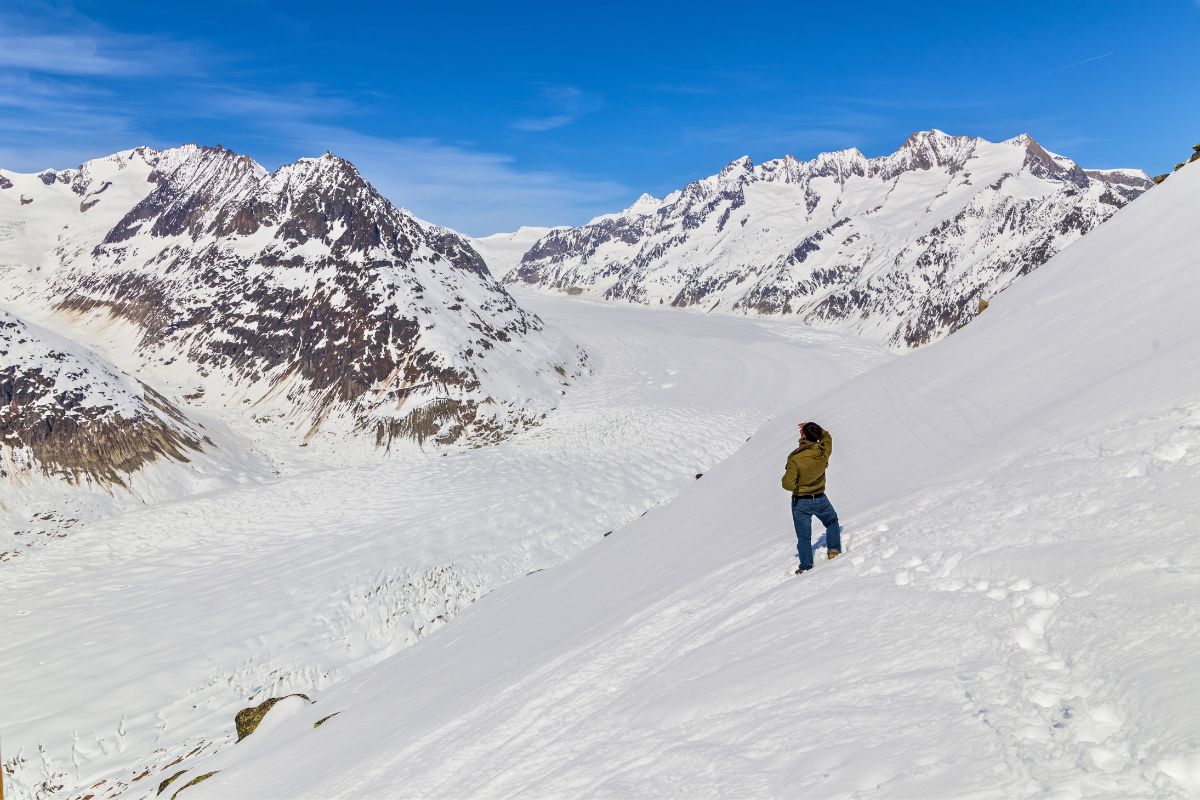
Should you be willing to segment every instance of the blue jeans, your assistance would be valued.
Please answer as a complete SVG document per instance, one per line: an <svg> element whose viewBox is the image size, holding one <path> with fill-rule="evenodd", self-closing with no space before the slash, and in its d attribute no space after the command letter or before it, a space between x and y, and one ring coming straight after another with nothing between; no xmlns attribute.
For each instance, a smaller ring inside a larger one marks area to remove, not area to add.
<svg viewBox="0 0 1200 800"><path fill-rule="evenodd" d="M835 509L825 495L815 498L792 497L792 513L797 539L797 551L801 568L809 568L813 567L813 558L811 536L811 517L816 516L825 527L827 550L841 552L841 529Z"/></svg>

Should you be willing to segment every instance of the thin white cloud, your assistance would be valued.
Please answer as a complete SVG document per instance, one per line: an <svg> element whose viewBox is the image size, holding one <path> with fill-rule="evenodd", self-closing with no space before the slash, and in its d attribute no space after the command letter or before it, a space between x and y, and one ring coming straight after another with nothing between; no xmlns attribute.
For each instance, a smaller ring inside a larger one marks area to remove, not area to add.
<svg viewBox="0 0 1200 800"><path fill-rule="evenodd" d="M134 65L101 53L95 40L89 37L0 35L0 66L61 74L96 75L106 75L128 73Z"/></svg>
<svg viewBox="0 0 1200 800"><path fill-rule="evenodd" d="M146 143L150 137L136 125L134 115L121 98L108 91L55 76L45 77L8 73L0 68L0 167L22 172L35 172L47 168L73 167L85 160Z"/></svg>
<svg viewBox="0 0 1200 800"><path fill-rule="evenodd" d="M774 115L734 121L720 126L690 129L684 132L683 141L688 145L697 143L728 145L743 149L763 149L772 159L788 152L798 154L857 146L889 126L889 117L877 113L845 108L829 108L816 113L800 115Z"/></svg>
<svg viewBox="0 0 1200 800"><path fill-rule="evenodd" d="M248 154L272 168L304 156L316 156L328 149L356 164L365 178L395 203L432 222L475 235L511 230L523 225L577 224L626 202L632 190L614 181L593 179L565 171L523 168L513 157L463 143L451 144L427 137L388 137L361 133L343 122L363 112L350 101L304 84L284 91L264 92L217 84L189 84L185 92L190 117L237 120L237 137ZM0 69L0 166L22 172L77 166L80 162L144 144L162 148L184 143L154 137L139 126L141 100L98 89L70 78L11 75Z"/></svg>
<svg viewBox="0 0 1200 800"><path fill-rule="evenodd" d="M163 36L145 36L116 33L83 19L71 19L69 33L46 33L39 24L0 12L0 68L38 74L92 77L121 77L145 75L176 75L197 74L202 56L197 45Z"/></svg>
<svg viewBox="0 0 1200 800"><path fill-rule="evenodd" d="M522 225L578 224L626 200L631 189L614 181L591 179L560 171L522 169L511 156L425 138L389 138L367 135L336 125L293 120L280 125L275 135L286 139L294 149L313 155L328 149L354 163L365 178L396 204L408 208L423 219L474 235L513 230Z"/></svg>
<svg viewBox="0 0 1200 800"><path fill-rule="evenodd" d="M602 97L574 86L554 85L545 84L539 87L539 105L550 110L546 114L522 118L512 121L509 126L516 130L532 132L538 132L550 130L570 124L585 115L598 110L603 106Z"/></svg>
<svg viewBox="0 0 1200 800"><path fill-rule="evenodd" d="M184 143L152 132L143 121L169 119L171 131L186 131L190 120L206 119L205 130L228 127L228 134L200 144L230 144L270 166L330 150L354 162L385 196L428 220L475 235L515 229L523 224L577 224L626 201L631 191L617 182L593 179L564 170L527 168L511 156L465 142L449 143L428 137L379 135L355 129L355 121L372 119L375 110L315 85L298 85L267 91L208 81L203 75L220 72L221 58L200 47L156 37L137 37L110 31L66 8L54 19L17 19L0 8L0 166L23 172L75 166L81 162L144 144L161 148ZM577 87L545 84L537 86L538 103L547 113L514 122L515 129L542 131L565 125L603 106L601 97Z"/></svg>
<svg viewBox="0 0 1200 800"><path fill-rule="evenodd" d="M537 132L555 129L567 125L576 120L577 116L563 114L537 118L520 119L513 121L509 126L516 130Z"/></svg>

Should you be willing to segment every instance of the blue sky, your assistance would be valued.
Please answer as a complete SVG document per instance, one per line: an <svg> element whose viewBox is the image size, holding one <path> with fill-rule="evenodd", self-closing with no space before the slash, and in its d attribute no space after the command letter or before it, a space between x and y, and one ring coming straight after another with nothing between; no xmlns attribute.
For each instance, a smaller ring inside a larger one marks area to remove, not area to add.
<svg viewBox="0 0 1200 800"><path fill-rule="evenodd" d="M271 167L328 149L349 159L392 200L428 219L475 235L537 224L573 224L628 205L643 191L661 195L748 153L756 161L854 146L873 156L894 150L912 130L932 128L1000 140L1027 131L1049 148L1091 167L1130 166L1165 172L1200 140L1200 0L1147 2L759 3L654 2L542 3L168 2L35 3L7 0L0 7L0 166L22 171L65 166L136 145L223 144Z"/></svg>

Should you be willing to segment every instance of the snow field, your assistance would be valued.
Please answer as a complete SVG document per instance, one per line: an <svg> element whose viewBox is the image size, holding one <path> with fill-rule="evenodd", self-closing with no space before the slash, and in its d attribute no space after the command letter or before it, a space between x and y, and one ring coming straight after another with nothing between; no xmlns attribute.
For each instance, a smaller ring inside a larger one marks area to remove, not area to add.
<svg viewBox="0 0 1200 800"><path fill-rule="evenodd" d="M1200 652L1200 514L1193 491L1200 474L1200 318L1194 215L1200 208L1200 168L1185 168L996 300L986 315L947 341L879 366L778 418L675 499L558 567L500 588L460 615L451 628L329 690L251 752L230 748L191 769L222 769L191 797L630 796L1185 798L1200 794L1200 698L1193 689ZM792 576L790 519L778 479L800 417L820 420L836 437L829 492L846 525L846 554L803 577ZM335 710L341 712L315 733L310 722Z"/></svg>
<svg viewBox="0 0 1200 800"><path fill-rule="evenodd" d="M1020 459L999 459L988 473L912 494L899 512L876 510L845 517L848 553L802 578L791 577L786 495L755 519L755 535L697 542L695 532L719 512L700 500L700 486L565 566L495 592L438 636L321 698L265 759L223 764L237 782L214 781L195 797L378 796L393 791L419 796L508 796L532 789L547 796L1190 797L1197 790L1185 767L1197 751L1194 715L1179 709L1194 676L1178 666L1193 655L1200 617L1195 601L1200 564L1194 521L1176 511L1177 494L1200 470L1200 452L1157 466L1152 476L1126 478L1147 464L1146 439L1166 448L1196 437L1200 406ZM1155 554L1127 526L1106 521L1119 508L1155 533ZM699 505L677 529L668 530L661 519L682 506ZM329 736L307 735L312 719L336 711ZM294 767L315 758L313 770Z"/></svg>

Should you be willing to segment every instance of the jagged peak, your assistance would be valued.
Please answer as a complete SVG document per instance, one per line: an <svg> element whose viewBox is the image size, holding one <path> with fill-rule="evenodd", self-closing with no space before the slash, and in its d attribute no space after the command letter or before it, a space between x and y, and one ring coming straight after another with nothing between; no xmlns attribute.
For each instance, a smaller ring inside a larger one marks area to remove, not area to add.
<svg viewBox="0 0 1200 800"><path fill-rule="evenodd" d="M943 142L955 139L964 138L974 138L972 137L966 137L954 136L936 128L930 128L930 129L914 131L907 138L905 144L924 142Z"/></svg>
<svg viewBox="0 0 1200 800"><path fill-rule="evenodd" d="M303 157L290 164L285 164L273 172L271 177L284 183L294 184L318 182L327 187L334 186L370 186L353 163L329 151L318 157Z"/></svg>
<svg viewBox="0 0 1200 800"><path fill-rule="evenodd" d="M848 167L852 169L858 166L864 166L868 160L858 148L852 147L840 150L820 153L810 162L813 168L819 171L827 171L832 168L837 169Z"/></svg>
<svg viewBox="0 0 1200 800"><path fill-rule="evenodd" d="M302 157L297 159L293 164L313 164L323 166L330 166L342 168L346 167L357 170L351 162L327 149L322 155L315 157Z"/></svg>
<svg viewBox="0 0 1200 800"><path fill-rule="evenodd" d="M951 135L939 129L931 129L912 132L893 155L897 155L907 152L917 152L932 153L942 156L959 153L962 149L972 147L979 142L984 141L979 137L964 135Z"/></svg>
<svg viewBox="0 0 1200 800"><path fill-rule="evenodd" d="M1065 180L1082 187L1088 183L1088 177L1075 161L1047 150L1028 133L1023 133L1006 140L1000 144L1018 148L1024 151L1023 168L1038 177Z"/></svg>
<svg viewBox="0 0 1200 800"><path fill-rule="evenodd" d="M662 205L662 200L648 193L642 193L637 200L626 209L624 213L643 214L648 213L656 209Z"/></svg>
<svg viewBox="0 0 1200 800"><path fill-rule="evenodd" d="M871 160L873 171L881 177L889 179L907 171L931 169L935 167L946 167L952 172L958 171L973 154L977 145L984 140L977 137L965 136L954 136L938 129L912 132L900 147L890 155Z"/></svg>
<svg viewBox="0 0 1200 800"><path fill-rule="evenodd" d="M723 176L730 174L736 171L746 171L752 169L754 165L752 160L748 155L744 155L731 162L722 169L719 174Z"/></svg>
<svg viewBox="0 0 1200 800"><path fill-rule="evenodd" d="M267 174L267 170L247 155L238 153L221 145L203 145L190 143L175 147L157 151L149 162L165 175L177 173L197 174L201 171L213 169L230 168L262 175Z"/></svg>
<svg viewBox="0 0 1200 800"><path fill-rule="evenodd" d="M821 156L832 157L836 157L850 159L864 159L866 158L859 148L855 147L848 147L840 150L818 154L818 160Z"/></svg>

